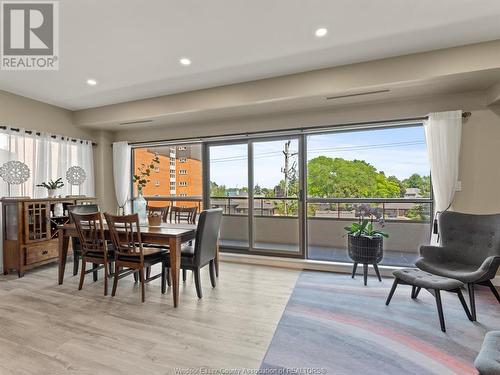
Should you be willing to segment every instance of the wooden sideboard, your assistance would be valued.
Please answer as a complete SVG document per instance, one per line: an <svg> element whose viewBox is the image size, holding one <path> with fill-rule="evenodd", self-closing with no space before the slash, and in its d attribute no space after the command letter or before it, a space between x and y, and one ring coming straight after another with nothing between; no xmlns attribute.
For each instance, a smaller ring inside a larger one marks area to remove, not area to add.
<svg viewBox="0 0 500 375"><path fill-rule="evenodd" d="M24 197L2 198L3 265L4 275L16 269L19 277L23 276L25 271L47 263L58 261L58 233L57 226L68 222L67 207L73 205L96 203L96 198L80 197L54 198L42 198L32 199ZM62 215L55 217L56 205L62 205Z"/></svg>

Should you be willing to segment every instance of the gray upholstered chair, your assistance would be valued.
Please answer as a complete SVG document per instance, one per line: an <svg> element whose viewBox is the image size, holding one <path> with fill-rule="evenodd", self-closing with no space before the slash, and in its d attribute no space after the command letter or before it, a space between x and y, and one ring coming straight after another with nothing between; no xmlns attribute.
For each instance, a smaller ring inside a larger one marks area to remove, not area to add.
<svg viewBox="0 0 500 375"><path fill-rule="evenodd" d="M491 331L486 334L481 350L475 360L474 364L480 375L491 375L500 374L500 331Z"/></svg>
<svg viewBox="0 0 500 375"><path fill-rule="evenodd" d="M500 214L484 215L477 215L454 212L443 212L439 218L439 225L441 240L441 247L425 246L420 247L420 257L416 262L416 267L433 274L456 279L468 285L472 321L476 321L476 314L474 292L474 285L484 285L489 287L500 304L500 296L490 280L495 277L500 264Z"/></svg>

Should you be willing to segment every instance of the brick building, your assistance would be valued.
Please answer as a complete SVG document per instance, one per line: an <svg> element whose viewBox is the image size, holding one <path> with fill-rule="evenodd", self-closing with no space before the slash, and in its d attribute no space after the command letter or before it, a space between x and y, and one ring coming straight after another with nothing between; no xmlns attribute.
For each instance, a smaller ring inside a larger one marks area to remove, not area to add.
<svg viewBox="0 0 500 375"><path fill-rule="evenodd" d="M202 176L201 147L198 145L187 145L185 146L176 146L144 148L139 148L134 150L134 173L138 173L138 168L143 164L148 165L154 157L155 153L159 154L160 162L158 167L152 171L149 182L142 192L146 196L177 196L179 197L202 196ZM186 206L198 205L197 203L186 202L181 205ZM137 186L134 186L134 193L137 194ZM156 205L165 205L162 201Z"/></svg>

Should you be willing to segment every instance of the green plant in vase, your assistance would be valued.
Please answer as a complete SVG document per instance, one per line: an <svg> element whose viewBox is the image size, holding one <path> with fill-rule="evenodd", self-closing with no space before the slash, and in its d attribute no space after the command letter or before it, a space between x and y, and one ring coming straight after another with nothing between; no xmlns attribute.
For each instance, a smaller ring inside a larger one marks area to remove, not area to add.
<svg viewBox="0 0 500 375"><path fill-rule="evenodd" d="M43 182L40 184L35 185L38 187L43 187L47 189L49 198L53 198L56 194L56 190L62 188L64 185L63 181L62 183L62 178L58 178L57 180L50 180L47 182Z"/></svg>
<svg viewBox="0 0 500 375"><path fill-rule="evenodd" d="M146 209L147 203L143 196L144 189L150 181L150 177L152 172L160 163L160 156L156 153L149 164L142 163L137 169L137 173L133 175L133 183L137 185L138 196L134 200L134 212L139 214L139 219L141 223L146 223L147 221Z"/></svg>

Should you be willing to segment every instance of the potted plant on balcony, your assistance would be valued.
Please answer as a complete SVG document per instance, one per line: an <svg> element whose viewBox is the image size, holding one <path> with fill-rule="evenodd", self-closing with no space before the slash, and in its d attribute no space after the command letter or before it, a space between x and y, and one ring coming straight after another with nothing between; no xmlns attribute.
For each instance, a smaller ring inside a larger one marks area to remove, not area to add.
<svg viewBox="0 0 500 375"><path fill-rule="evenodd" d="M46 188L48 193L48 197L51 198L55 197L56 191L58 189L63 187L64 183L62 182L62 178L58 178L56 181L51 180L47 182L43 182L40 184L35 185L38 187L42 187Z"/></svg>
<svg viewBox="0 0 500 375"><path fill-rule="evenodd" d="M160 164L160 159L159 154L156 153L149 164L142 163L137 169L137 173L133 175L133 183L137 184L138 194L137 198L134 199L134 212L138 213L140 222L147 223L147 216L146 209L147 203L143 195L144 189L150 181L150 176L155 167Z"/></svg>
<svg viewBox="0 0 500 375"><path fill-rule="evenodd" d="M348 238L348 251L349 257L354 261L352 276L354 278L358 263L363 264L364 272L364 285L367 286L367 276L368 264L373 265L380 282L381 279L377 264L383 259L383 239L389 237L387 233L375 228L374 222L378 223L382 227L384 223L382 214L378 208L371 208L368 204L364 204L357 207L356 214L359 218L358 222L353 223L345 228Z"/></svg>

